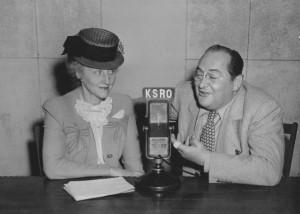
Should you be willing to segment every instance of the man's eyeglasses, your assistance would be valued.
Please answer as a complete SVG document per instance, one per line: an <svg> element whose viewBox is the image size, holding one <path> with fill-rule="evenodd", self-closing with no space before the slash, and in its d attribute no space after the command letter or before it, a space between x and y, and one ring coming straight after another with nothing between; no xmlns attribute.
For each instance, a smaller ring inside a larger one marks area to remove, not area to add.
<svg viewBox="0 0 300 214"><path fill-rule="evenodd" d="M197 67L194 73L193 80L196 82L200 82L204 80L206 80L210 82L211 83L212 83L218 79L219 78L216 73L215 75L213 72L206 72L202 70L198 67Z"/></svg>

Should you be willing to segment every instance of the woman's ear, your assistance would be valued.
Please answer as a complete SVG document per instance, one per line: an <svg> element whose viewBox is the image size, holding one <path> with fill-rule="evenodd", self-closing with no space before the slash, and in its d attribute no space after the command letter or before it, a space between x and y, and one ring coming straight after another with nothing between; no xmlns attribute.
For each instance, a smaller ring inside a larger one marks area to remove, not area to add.
<svg viewBox="0 0 300 214"><path fill-rule="evenodd" d="M233 79L234 83L233 91L239 91L237 90L241 87L243 80L243 75L242 74L237 76L236 76L234 80Z"/></svg>
<svg viewBox="0 0 300 214"><path fill-rule="evenodd" d="M71 70L73 71L75 77L79 80L81 80L82 76L82 68L80 64L74 61L75 62L73 62L69 65Z"/></svg>

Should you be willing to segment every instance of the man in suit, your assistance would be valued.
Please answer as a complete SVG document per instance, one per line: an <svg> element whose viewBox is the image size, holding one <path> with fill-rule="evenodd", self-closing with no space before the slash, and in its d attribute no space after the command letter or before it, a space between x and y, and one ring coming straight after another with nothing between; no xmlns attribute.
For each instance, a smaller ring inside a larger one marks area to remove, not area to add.
<svg viewBox="0 0 300 214"><path fill-rule="evenodd" d="M220 45L214 45L207 49L199 61L192 81L177 84L173 105L178 121L178 137L172 136L172 142L183 158L202 168L208 174L209 182L226 182L272 186L277 184L281 180L284 156L284 147L282 121L282 110L274 99L259 89L252 86L245 82L242 75L243 65L243 59L237 51Z"/></svg>

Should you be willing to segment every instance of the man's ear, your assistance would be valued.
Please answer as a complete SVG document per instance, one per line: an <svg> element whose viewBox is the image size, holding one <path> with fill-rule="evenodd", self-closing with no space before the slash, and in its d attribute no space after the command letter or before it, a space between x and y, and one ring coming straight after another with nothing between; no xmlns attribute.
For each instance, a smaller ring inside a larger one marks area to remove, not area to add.
<svg viewBox="0 0 300 214"><path fill-rule="evenodd" d="M80 75L79 71L76 70L75 73L76 78L80 80L81 79L81 75Z"/></svg>
<svg viewBox="0 0 300 214"><path fill-rule="evenodd" d="M243 80L243 75L242 74L237 76L236 76L234 80L233 79L234 83L233 91L239 91L237 90L241 87Z"/></svg>

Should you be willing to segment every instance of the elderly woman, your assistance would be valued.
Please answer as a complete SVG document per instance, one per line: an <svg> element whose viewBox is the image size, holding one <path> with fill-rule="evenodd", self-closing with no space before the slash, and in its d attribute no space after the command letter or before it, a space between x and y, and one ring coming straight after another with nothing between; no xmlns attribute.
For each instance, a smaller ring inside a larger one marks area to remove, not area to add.
<svg viewBox="0 0 300 214"><path fill-rule="evenodd" d="M116 79L117 69L124 61L122 45L117 35L107 30L95 28L82 29L76 36L68 36L64 44L64 54L67 54L67 67L69 71L73 73L80 82L80 86L65 95L47 100L43 107L45 111L45 129L43 145L43 156L44 170L47 177L51 179L59 179L92 176L139 176L144 174L141 159L140 149L137 137L137 132L135 119L132 102L129 96L118 93L112 93L111 91Z"/></svg>

